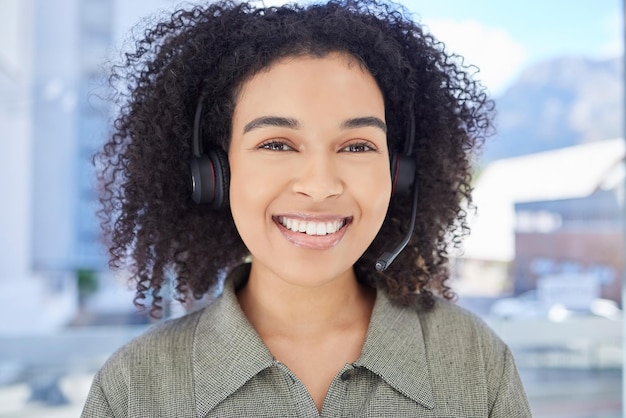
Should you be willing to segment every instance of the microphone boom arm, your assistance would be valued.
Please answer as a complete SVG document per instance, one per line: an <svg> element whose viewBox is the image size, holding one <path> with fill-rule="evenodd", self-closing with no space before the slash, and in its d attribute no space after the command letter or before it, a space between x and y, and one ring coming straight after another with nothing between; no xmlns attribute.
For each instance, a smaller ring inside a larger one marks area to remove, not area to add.
<svg viewBox="0 0 626 418"><path fill-rule="evenodd" d="M384 252L377 260L375 265L376 269L381 272L386 270L389 266L407 245L412 235L414 230L417 212L418 194L417 179L414 180L413 198L411 216L409 228L407 233L401 243L391 252Z"/></svg>

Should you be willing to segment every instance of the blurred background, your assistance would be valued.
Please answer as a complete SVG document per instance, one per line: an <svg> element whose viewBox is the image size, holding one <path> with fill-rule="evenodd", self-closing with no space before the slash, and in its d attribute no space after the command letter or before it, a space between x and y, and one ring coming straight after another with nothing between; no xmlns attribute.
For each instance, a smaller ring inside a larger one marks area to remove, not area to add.
<svg viewBox="0 0 626 418"><path fill-rule="evenodd" d="M482 316L513 349L536 417L614 418L623 416L622 366L623 362L622 278L624 269L624 158L623 5L621 0L527 0L515 2L449 0L405 0L401 2L450 50L481 70L476 75L488 88L497 104L497 133L476 163L475 200L478 210L471 218L472 234L452 261L453 283L461 304ZM106 269L106 253L100 245L91 157L106 136L114 110L108 101L107 70L126 48L131 28L147 16L172 10L181 2L172 0L0 0L0 267L0 417L78 417L94 373L113 350L152 325L145 312L136 311L123 273L112 273ZM182 307L171 303L166 312L171 317L185 313Z"/></svg>

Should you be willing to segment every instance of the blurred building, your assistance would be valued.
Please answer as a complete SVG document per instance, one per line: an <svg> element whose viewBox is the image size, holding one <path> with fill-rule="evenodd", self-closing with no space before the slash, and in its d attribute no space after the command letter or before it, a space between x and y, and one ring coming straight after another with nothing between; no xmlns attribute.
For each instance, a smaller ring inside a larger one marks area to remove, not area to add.
<svg viewBox="0 0 626 418"><path fill-rule="evenodd" d="M516 221L515 236L515 259L512 266L512 274L516 292L518 293L537 288L538 282L546 278L568 277L563 284L570 287L571 291L575 291L577 285L581 285L580 291L595 294L588 296L602 297L621 302L621 272L623 268L624 241L621 217L620 199L623 183L613 184L607 189L603 188L602 179L599 179L598 189L588 196L566 199L527 202L515 204ZM588 280L592 281L591 286L577 281ZM611 167L606 174L610 175ZM619 169L623 163L619 162Z"/></svg>
<svg viewBox="0 0 626 418"><path fill-rule="evenodd" d="M130 2L118 0L0 0L0 139L3 150L0 157L0 332L50 329L65 324L78 308L77 272L106 270L106 253L99 241L99 227L96 215L97 198L91 157L107 135L111 119L107 73L112 61L119 60L122 43L131 26L147 15L176 3L172 0L137 0ZM4 318L18 318L8 322Z"/></svg>
<svg viewBox="0 0 626 418"><path fill-rule="evenodd" d="M98 96L106 95L103 61L113 42L113 0L67 0L54 2L34 0L35 31L33 53L32 125L33 149L33 228L32 265L36 271L72 271L80 269L101 269L104 265L103 252L98 241L97 221L95 217L96 201L93 170L89 159L104 136L109 116L107 106Z"/></svg>
<svg viewBox="0 0 626 418"><path fill-rule="evenodd" d="M597 282L600 295L619 301L622 297L620 280L624 247L621 209L624 202L624 160L626 153L623 138L588 143L552 151L499 160L490 164L481 175L475 187L474 199L478 209L470 224L472 233L466 242L459 275L474 283L474 290L485 282L485 276L496 290L487 293L519 293L536 288L538 279L546 276L565 275L569 277L593 277Z"/></svg>

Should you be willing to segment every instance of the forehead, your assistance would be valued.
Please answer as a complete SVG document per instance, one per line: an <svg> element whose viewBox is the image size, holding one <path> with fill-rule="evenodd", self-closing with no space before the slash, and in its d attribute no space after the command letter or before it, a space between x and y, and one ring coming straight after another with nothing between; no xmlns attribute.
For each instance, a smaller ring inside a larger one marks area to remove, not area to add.
<svg viewBox="0 0 626 418"><path fill-rule="evenodd" d="M235 100L235 113L245 111L271 112L277 109L288 109L296 113L305 106L309 111L317 106L332 106L342 113L371 113L381 116L385 114L382 93L375 79L359 61L351 55L339 53L331 53L323 56L301 55L283 58L249 78L241 85Z"/></svg>
<svg viewBox="0 0 626 418"><path fill-rule="evenodd" d="M314 52L303 50L304 51L291 53L284 56L282 55L254 69L237 82L233 91L234 93L233 97L236 98L244 86L253 79L263 74L270 72L276 68L292 62L331 59L341 62L347 67L351 68L355 67L360 69L365 72L369 72L366 66L361 59L347 52L340 51Z"/></svg>

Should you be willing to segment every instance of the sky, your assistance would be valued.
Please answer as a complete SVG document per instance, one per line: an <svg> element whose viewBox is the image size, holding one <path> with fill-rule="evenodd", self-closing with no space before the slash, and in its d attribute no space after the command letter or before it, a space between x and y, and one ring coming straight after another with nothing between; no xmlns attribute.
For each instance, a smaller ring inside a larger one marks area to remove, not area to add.
<svg viewBox="0 0 626 418"><path fill-rule="evenodd" d="M412 13L415 20L421 23L452 52L462 55L466 61L480 68L479 78L494 96L501 94L526 67L536 62L557 56L572 55L599 59L619 56L623 51L622 0L505 0L501 1L487 0L398 0ZM117 1L117 10L124 25L130 26L140 16L162 8L170 8L181 3L174 0L129 1ZM265 0L266 5L282 4L285 0Z"/></svg>
<svg viewBox="0 0 626 418"><path fill-rule="evenodd" d="M470 63L480 68L479 77L495 96L499 94L529 65L544 59L561 55L574 55L595 58L617 57L623 49L623 11L622 0L521 0L517 1L471 0L400 0L415 17L453 52L460 54ZM14 65L19 49L16 41L18 29L14 23L19 0L0 0L0 68L18 70ZM115 0L115 10L120 33L127 32L129 28L143 16L162 9L168 9L181 4L181 0L135 0L131 2ZM265 0L265 4L281 3L285 0ZM198 3L193 0L187 3Z"/></svg>
<svg viewBox="0 0 626 418"><path fill-rule="evenodd" d="M520 73L523 69L534 63L557 56L572 55L600 59L621 56L623 49L623 9L622 0L530 0L510 1L476 0L403 0L402 2L424 26L453 52L463 55L468 61L481 69L482 80L495 95L500 94Z"/></svg>

